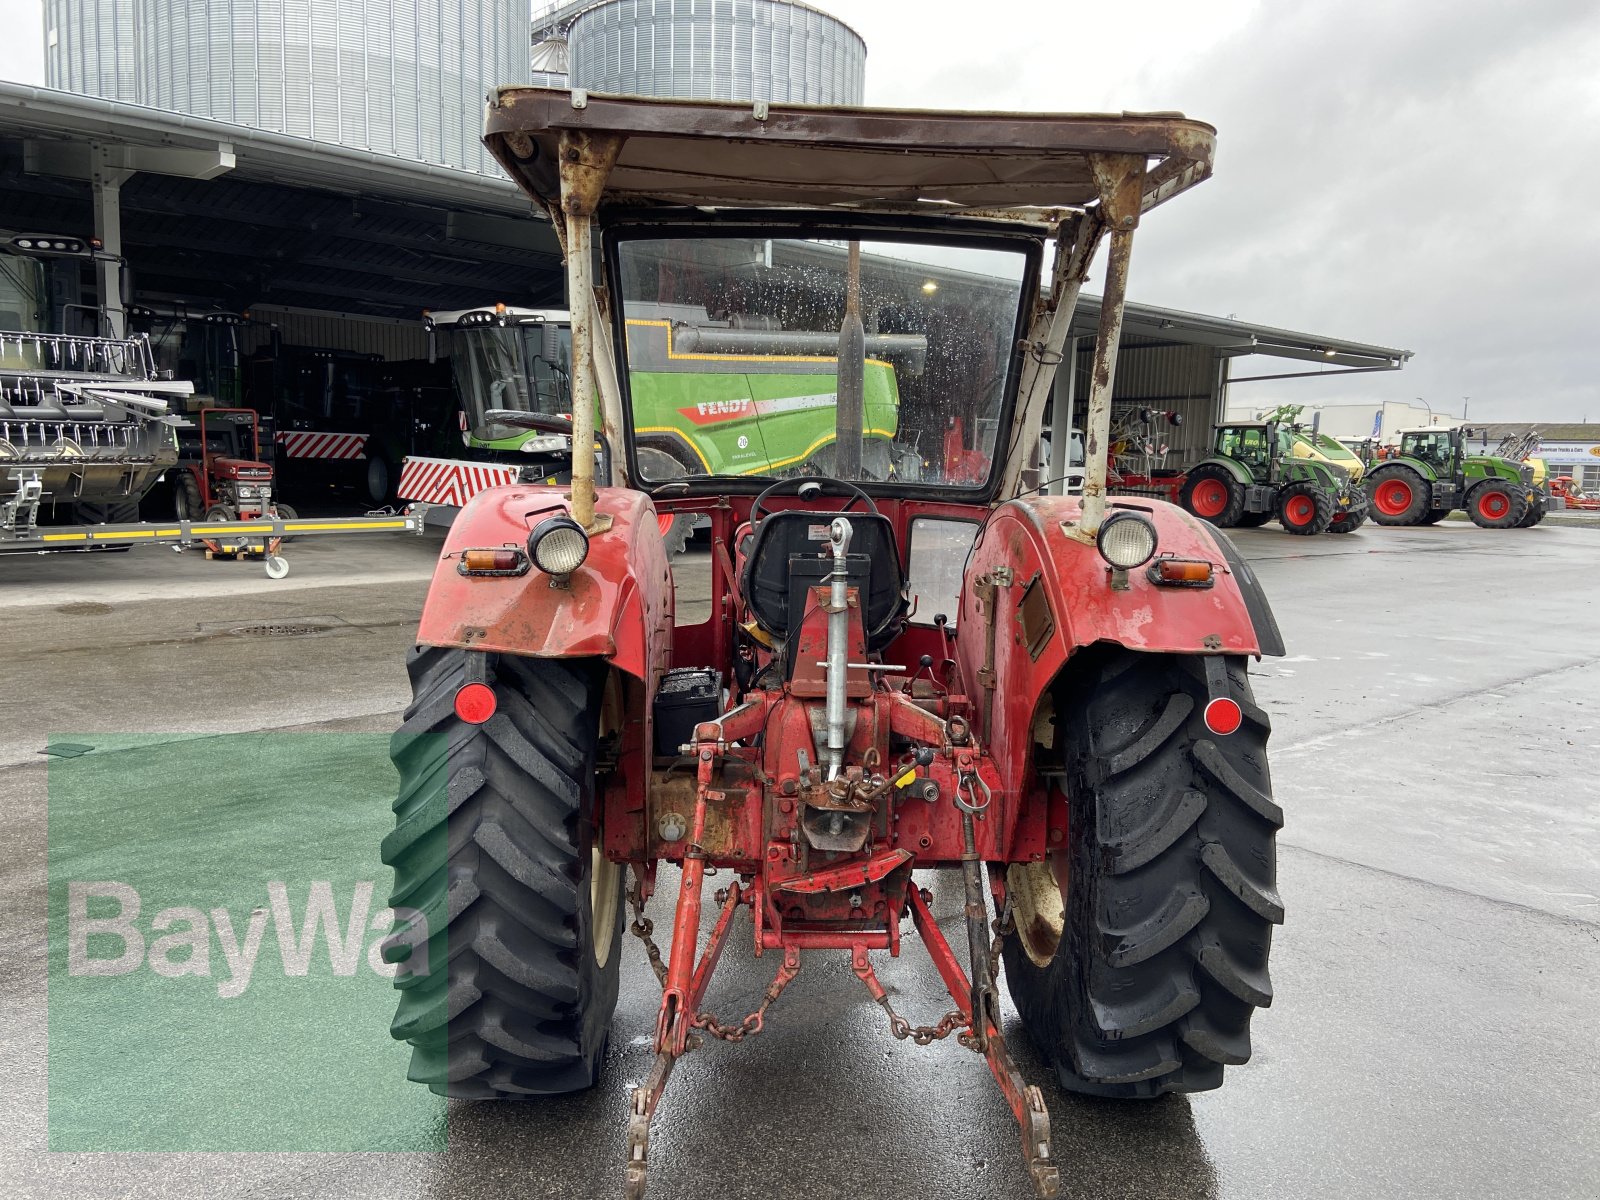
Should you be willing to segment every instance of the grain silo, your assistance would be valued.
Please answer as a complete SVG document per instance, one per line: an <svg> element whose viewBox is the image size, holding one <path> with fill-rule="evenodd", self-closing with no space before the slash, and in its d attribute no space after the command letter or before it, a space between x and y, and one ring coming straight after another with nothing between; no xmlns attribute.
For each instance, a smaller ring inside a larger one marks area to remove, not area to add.
<svg viewBox="0 0 1600 1200"><path fill-rule="evenodd" d="M866 45L853 29L817 8L790 0L603 0L579 13L566 29L571 86L602 92L689 98L859 105L863 102Z"/></svg>
<svg viewBox="0 0 1600 1200"><path fill-rule="evenodd" d="M49 86L440 165L498 174L479 143L485 95L497 85L528 81L530 16L527 0L238 0L46 0L46 64Z"/></svg>

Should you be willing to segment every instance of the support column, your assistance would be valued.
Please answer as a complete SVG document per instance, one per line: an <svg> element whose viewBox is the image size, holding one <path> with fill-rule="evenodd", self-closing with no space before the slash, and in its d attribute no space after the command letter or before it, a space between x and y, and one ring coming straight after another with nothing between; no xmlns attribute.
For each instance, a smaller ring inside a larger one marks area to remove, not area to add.
<svg viewBox="0 0 1600 1200"><path fill-rule="evenodd" d="M1133 236L1141 214L1145 165L1143 158L1123 155L1092 156L1091 164L1101 198L1101 209L1110 232L1106 279L1095 346L1085 431L1086 477L1081 515L1075 535L1085 541L1094 541L1104 515L1109 447L1110 413L1122 324Z"/></svg>
<svg viewBox="0 0 1600 1200"><path fill-rule="evenodd" d="M134 172L119 165L113 165L111 148L95 143L90 146L91 181L93 194L94 235L101 244L101 253L95 258L100 303L107 323L109 336L120 339L126 336L127 325L122 296L122 245L120 211L120 187Z"/></svg>
<svg viewBox="0 0 1600 1200"><path fill-rule="evenodd" d="M1075 408L1076 390L1076 368L1079 338L1075 336L1067 339L1062 363L1058 367L1053 381L1052 398L1051 458L1047 493L1051 495L1065 495L1067 487L1066 474L1070 467L1070 442L1072 415Z"/></svg>
<svg viewBox="0 0 1600 1200"><path fill-rule="evenodd" d="M596 336L592 265L591 221L624 140L618 135L593 135L580 131L563 132L560 145L560 189L565 228L566 271L571 319L571 372L573 412L571 491L573 519L591 535L610 525L610 517L597 518L595 511L595 408L598 394L593 345ZM612 452L621 446L620 431L605 431L618 434Z"/></svg>

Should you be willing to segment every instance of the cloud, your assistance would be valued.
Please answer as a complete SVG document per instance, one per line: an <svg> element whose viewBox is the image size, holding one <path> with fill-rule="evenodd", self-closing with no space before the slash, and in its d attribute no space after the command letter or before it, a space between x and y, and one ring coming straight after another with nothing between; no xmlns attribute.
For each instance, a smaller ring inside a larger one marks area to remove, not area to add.
<svg viewBox="0 0 1600 1200"><path fill-rule="evenodd" d="M823 4L867 37L870 102L1031 109L1179 109L1219 127L1215 179L1147 219L1135 252L1131 291L1138 300L1413 349L1418 355L1404 372L1265 384L1309 401L1427 398L1441 412L1471 395L1473 416L1554 420L1600 419L1590 326L1600 307L1600 228L1588 200L1600 191L1600 161L1590 152L1600 111L1600 8L1585 0L1412 2L1304 0L1290 4L1084 6L988 0L977 23L969 7L926 2L908 22L904 6L873 0L823 0Z"/></svg>

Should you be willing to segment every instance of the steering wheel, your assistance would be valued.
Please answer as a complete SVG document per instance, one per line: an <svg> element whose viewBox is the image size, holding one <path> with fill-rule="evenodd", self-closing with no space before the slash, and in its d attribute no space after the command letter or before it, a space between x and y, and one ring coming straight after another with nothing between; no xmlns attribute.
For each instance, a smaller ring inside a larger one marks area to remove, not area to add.
<svg viewBox="0 0 1600 1200"><path fill-rule="evenodd" d="M811 495L819 494L831 488L841 489L838 494L850 495L850 499L840 511L849 512L858 501L864 501L871 513L878 514L879 510L871 496L859 487L847 481L820 476L800 476L777 481L764 490L756 498L750 511L750 522L753 528L768 510L765 505L766 500L781 489L793 488L802 499L809 499L808 491Z"/></svg>

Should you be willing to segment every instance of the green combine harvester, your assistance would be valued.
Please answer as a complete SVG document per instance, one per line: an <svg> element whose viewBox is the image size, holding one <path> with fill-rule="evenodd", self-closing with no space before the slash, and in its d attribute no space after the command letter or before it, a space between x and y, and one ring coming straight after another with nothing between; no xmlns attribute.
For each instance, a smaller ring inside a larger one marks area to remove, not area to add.
<svg viewBox="0 0 1600 1200"><path fill-rule="evenodd" d="M1319 432L1301 433L1291 420L1301 412L1299 406L1287 406L1269 413L1265 420L1218 425L1212 455L1190 469L1177 495L1180 506L1220 527L1257 528L1276 518L1286 532L1299 535L1353 532L1367 521L1368 499L1358 485L1360 460L1349 463L1322 444ZM1333 448L1344 450L1330 438Z"/></svg>
<svg viewBox="0 0 1600 1200"><path fill-rule="evenodd" d="M1535 470L1531 465L1494 455L1473 455L1466 452L1466 441L1472 431L1464 427L1432 427L1400 431L1399 455L1379 463L1366 478L1373 520L1385 526L1412 526L1433 524L1460 509L1479 527L1499 529L1537 525L1545 513L1544 494L1535 483Z"/></svg>
<svg viewBox="0 0 1600 1200"><path fill-rule="evenodd" d="M785 330L762 316L713 320L702 307L658 305L626 322L630 369L628 377L640 464L652 478L728 475L833 474L838 332ZM468 457L457 460L407 459L399 498L460 507L472 493L507 480L482 468L488 463L541 482L560 483L568 479L568 439L564 434L504 424L489 415L497 411L533 412L560 421L570 421L570 317L567 311L495 306L425 316L436 350L449 355L460 408L461 438ZM898 443L899 398L896 369L918 372L927 348L922 334L874 334L865 338L862 469L870 479L914 480L922 463L917 446Z"/></svg>

